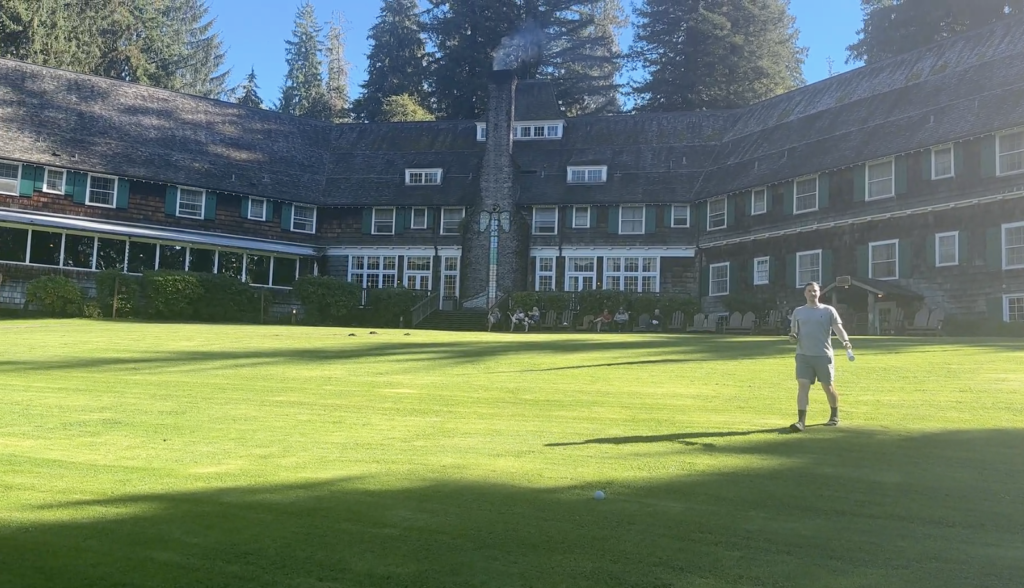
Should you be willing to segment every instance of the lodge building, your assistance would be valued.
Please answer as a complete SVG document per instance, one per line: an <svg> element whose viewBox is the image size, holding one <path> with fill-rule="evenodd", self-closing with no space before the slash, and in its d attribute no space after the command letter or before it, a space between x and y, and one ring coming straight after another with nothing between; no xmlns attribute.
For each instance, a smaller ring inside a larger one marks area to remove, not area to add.
<svg viewBox="0 0 1024 588"><path fill-rule="evenodd" d="M955 315L1024 322L1024 20L1010 20L899 57L847 72L745 108L711 112L564 117L549 82L517 79L510 71L492 71L486 118L476 121L334 125L133 84L0 59L0 275L0 305L20 307L29 278L56 270L87 285L95 271L112 268L131 273L160 269L225 273L268 288L289 288L299 275L330 274L373 288L399 285L441 293L444 308L485 308L497 295L525 289L571 291L600 288L693 295L710 312L720 311L729 295L767 295L795 303L805 282L820 281L854 308L872 304L872 325L889 304L922 304Z"/></svg>

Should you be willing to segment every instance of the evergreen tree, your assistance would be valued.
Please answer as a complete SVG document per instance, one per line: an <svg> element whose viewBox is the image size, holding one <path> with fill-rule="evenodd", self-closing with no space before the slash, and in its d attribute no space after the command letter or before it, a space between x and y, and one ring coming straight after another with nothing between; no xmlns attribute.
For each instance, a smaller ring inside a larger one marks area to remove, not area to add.
<svg viewBox="0 0 1024 588"><path fill-rule="evenodd" d="M321 59L322 45L321 36L322 28L316 19L314 7L309 0L305 0L297 12L292 40L286 41L286 60L288 67L278 108L282 112L322 120L331 120L331 110L323 78L323 63Z"/></svg>
<svg viewBox="0 0 1024 588"><path fill-rule="evenodd" d="M415 97L408 94L393 96L385 98L382 102L381 113L377 120L379 122L398 122L431 121L435 120L435 116L417 102Z"/></svg>
<svg viewBox="0 0 1024 588"><path fill-rule="evenodd" d="M256 93L259 87L257 83L257 77L253 67L240 88L242 95L235 101L239 104L255 108L264 108L263 99Z"/></svg>
<svg viewBox="0 0 1024 588"><path fill-rule="evenodd" d="M327 35L326 49L327 65L327 94L330 106L330 120L337 122L344 122L350 120L350 103L348 87L348 75L349 65L344 55L344 35L339 14L335 14L332 18Z"/></svg>
<svg viewBox="0 0 1024 588"><path fill-rule="evenodd" d="M361 86L362 94L352 103L352 112L361 120L372 122L383 120L384 100L388 97L407 95L413 98L415 103L426 98L425 87L426 50L417 0L384 0L376 22L367 34L371 46L367 56L367 78Z"/></svg>
<svg viewBox="0 0 1024 588"><path fill-rule="evenodd" d="M798 33L794 18L788 11L789 0L644 0L635 9L637 20L631 57L644 71L647 77L631 87L639 111L677 111L736 108L769 98L803 85L802 67L807 50L797 46Z"/></svg>
<svg viewBox="0 0 1024 588"><path fill-rule="evenodd" d="M1024 0L912 0L861 0L863 15L863 26L858 32L859 38L857 42L849 46L847 63L854 61L862 61L869 64L912 51L953 36L987 26L1007 17L1024 14Z"/></svg>
<svg viewBox="0 0 1024 588"><path fill-rule="evenodd" d="M573 34L569 42L555 42L547 52L552 58L553 63L544 69L546 74L556 81L556 95L566 114L570 116L585 114L605 114L621 111L620 86L616 80L621 67L622 54L618 42L618 33L629 24L619 0L602 0L576 7L582 34Z"/></svg>
<svg viewBox="0 0 1024 588"><path fill-rule="evenodd" d="M480 115L486 106L487 86L486 74L500 61L499 67L515 69L519 78L551 77L556 86L556 95L576 113L588 113L588 95L614 92L614 78L619 69L618 51L608 30L617 26L613 15L616 3L605 0L433 0L425 30L436 50L431 60L428 85L435 110L446 118L471 119Z"/></svg>

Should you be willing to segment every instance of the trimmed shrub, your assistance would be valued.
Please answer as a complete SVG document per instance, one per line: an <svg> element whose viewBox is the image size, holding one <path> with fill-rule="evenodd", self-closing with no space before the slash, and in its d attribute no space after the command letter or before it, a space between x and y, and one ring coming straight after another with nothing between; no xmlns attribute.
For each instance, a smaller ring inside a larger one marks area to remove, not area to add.
<svg viewBox="0 0 1024 588"><path fill-rule="evenodd" d="M632 294L622 291L601 289L603 290L587 290L580 293L578 299L580 315L598 315L602 313L604 309L608 309L610 313L615 314L619 307L624 306L629 311Z"/></svg>
<svg viewBox="0 0 1024 588"><path fill-rule="evenodd" d="M193 316L194 320L205 322L259 322L261 310L260 306L261 294L259 289L245 284L237 278L222 274L195 274L203 291L194 301ZM269 292L263 295L268 306L272 297Z"/></svg>
<svg viewBox="0 0 1024 588"><path fill-rule="evenodd" d="M193 318L196 302L204 295L204 289L197 274L178 271L160 271L144 273L142 281L142 293L146 301L146 317L161 320L189 320Z"/></svg>
<svg viewBox="0 0 1024 588"><path fill-rule="evenodd" d="M361 288L355 284L328 276L306 276L298 279L293 286L293 291L298 297L305 310L304 321L309 324L334 325L339 325L343 323L347 315L360 303Z"/></svg>
<svg viewBox="0 0 1024 588"><path fill-rule="evenodd" d="M405 317L406 324L410 324L412 308L423 299L423 293L401 287L369 290L367 302L368 310L361 318L370 326L398 328L401 318Z"/></svg>
<svg viewBox="0 0 1024 588"><path fill-rule="evenodd" d="M74 281L62 276L46 276L31 281L27 287L27 302L40 308L41 312L49 316L58 317L79 317L83 315L84 297L79 287Z"/></svg>
<svg viewBox="0 0 1024 588"><path fill-rule="evenodd" d="M964 337L1001 337L1024 338L1024 323L1009 323L1001 320L989 318L962 318L954 315L946 318L943 323L942 333L949 336Z"/></svg>
<svg viewBox="0 0 1024 588"><path fill-rule="evenodd" d="M125 274L117 270L105 270L98 273L95 278L97 297L96 301L104 317L113 317L114 288L116 283L118 289L117 308L117 318L129 318L138 316L139 297L141 292L141 276Z"/></svg>

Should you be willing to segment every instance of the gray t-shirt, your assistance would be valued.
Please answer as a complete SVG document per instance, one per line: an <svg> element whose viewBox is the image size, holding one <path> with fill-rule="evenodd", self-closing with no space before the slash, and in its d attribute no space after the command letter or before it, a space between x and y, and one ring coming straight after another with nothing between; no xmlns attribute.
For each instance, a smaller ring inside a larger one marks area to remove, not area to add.
<svg viewBox="0 0 1024 588"><path fill-rule="evenodd" d="M797 333L797 354L816 356L833 356L833 351L831 343L832 328L842 324L838 313L833 306L821 305L816 308L805 305L797 308L793 311L791 332Z"/></svg>

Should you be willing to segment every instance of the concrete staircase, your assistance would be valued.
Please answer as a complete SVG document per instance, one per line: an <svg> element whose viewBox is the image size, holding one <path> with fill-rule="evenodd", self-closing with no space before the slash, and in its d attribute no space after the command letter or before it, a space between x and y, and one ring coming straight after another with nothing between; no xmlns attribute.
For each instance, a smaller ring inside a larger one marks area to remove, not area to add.
<svg viewBox="0 0 1024 588"><path fill-rule="evenodd" d="M432 313L417 325L417 329L453 331L486 331L486 310L473 310L443 311L439 310Z"/></svg>

